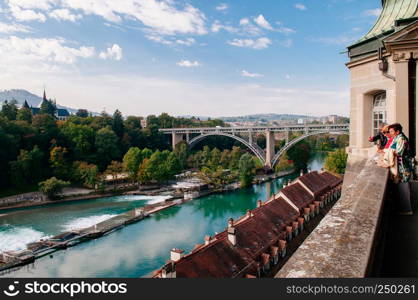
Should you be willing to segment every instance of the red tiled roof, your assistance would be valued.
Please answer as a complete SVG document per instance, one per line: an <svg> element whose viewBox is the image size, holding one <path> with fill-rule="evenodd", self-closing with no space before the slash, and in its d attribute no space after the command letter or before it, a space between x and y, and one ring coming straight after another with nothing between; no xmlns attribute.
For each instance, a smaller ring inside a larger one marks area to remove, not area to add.
<svg viewBox="0 0 418 300"><path fill-rule="evenodd" d="M221 232L214 237L215 240L208 245L195 248L193 252L177 262L176 263L176 271L177 277L236 277L244 268L246 274L250 272L254 273L258 272L256 266L260 256L265 252L270 254L272 245L278 246L278 240L286 238L285 226L291 224L300 214L281 198L276 200L268 202L252 211L252 217L244 217L239 221L234 223L236 233L237 245L233 246L228 240L226 231Z"/></svg>
<svg viewBox="0 0 418 300"><path fill-rule="evenodd" d="M197 245L191 252L175 263L177 277L197 277L201 278L214 277L228 278L235 277L244 277L250 274L258 274L260 263L266 263L269 255L277 255L278 249L282 247L283 242L286 238L286 227L292 226L293 222L297 221L300 213L282 198L280 197L265 203L261 206L254 209L233 223L236 240L235 247L228 239L228 234L226 230L213 237L208 245L202 244ZM309 188L317 193L325 191L332 185L341 180L329 173L320 174L313 172L300 177L301 181ZM295 206L301 209L312 203L314 199L299 182L282 189L284 195L292 201Z"/></svg>
<svg viewBox="0 0 418 300"><path fill-rule="evenodd" d="M328 172L324 172L319 175L326 180L330 187L332 187L332 188L342 183L343 180L340 178Z"/></svg>
<svg viewBox="0 0 418 300"><path fill-rule="evenodd" d="M317 171L313 171L300 177L299 180L310 190L316 195L329 188L329 185L326 179L320 175Z"/></svg>
<svg viewBox="0 0 418 300"><path fill-rule="evenodd" d="M294 205L300 209L302 209L307 206L314 201L314 199L312 195L308 193L304 187L299 183L295 183L286 187L281 191Z"/></svg>
<svg viewBox="0 0 418 300"><path fill-rule="evenodd" d="M199 251L186 256L176 263L176 276L182 278L206 278L210 277L225 278L229 278L234 277L241 271L254 261L244 253L237 251L226 238L211 244L203 248ZM252 272L256 273L256 267L248 268L248 272Z"/></svg>

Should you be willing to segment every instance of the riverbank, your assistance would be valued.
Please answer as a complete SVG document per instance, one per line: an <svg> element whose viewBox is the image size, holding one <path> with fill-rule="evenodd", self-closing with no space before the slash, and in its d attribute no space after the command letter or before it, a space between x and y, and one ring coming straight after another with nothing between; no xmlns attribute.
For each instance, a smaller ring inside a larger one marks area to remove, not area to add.
<svg viewBox="0 0 418 300"><path fill-rule="evenodd" d="M133 184L128 185L123 185L123 187L110 188L104 193L102 193L92 190L77 188L68 189L76 192L67 192L61 194L61 198L54 200L49 200L46 196L39 192L33 192L0 198L0 212L6 210L18 208L35 207L59 203L63 203L71 201L90 200L105 197L109 197L121 195L135 195L154 196L159 195L162 193L168 193L173 195L173 197L181 197L185 195L174 195L174 189L169 185L158 186L139 190L137 185ZM289 175L295 172L294 170L290 170L273 174L259 175L255 177L253 184L259 184L271 180ZM220 191L202 191L197 197L206 196L216 192L223 192L240 188L238 182L236 182L226 186Z"/></svg>
<svg viewBox="0 0 418 300"><path fill-rule="evenodd" d="M76 230L67 231L49 238L33 242L27 245L27 250L13 251L6 251L0 255L0 271L4 271L10 269L30 263L39 258L57 251L68 248L89 240L98 238L105 235L122 228L127 225L138 222L146 218L175 206L181 205L192 200L213 194L222 193L239 189L239 185L233 185L226 188L222 191L209 190L203 191L195 197L186 199L185 195L178 197L169 196L170 198L158 203L147 205L138 209L131 210L89 227ZM72 199L68 199L57 201L48 201L41 204L34 204L31 206L40 206L49 204L62 203L78 200L85 200L89 199L102 198L106 196L114 196L114 194L102 195L88 195ZM274 174L259 176L254 179L254 184L261 184L290 174L295 172L290 171ZM140 195L154 194L151 190Z"/></svg>

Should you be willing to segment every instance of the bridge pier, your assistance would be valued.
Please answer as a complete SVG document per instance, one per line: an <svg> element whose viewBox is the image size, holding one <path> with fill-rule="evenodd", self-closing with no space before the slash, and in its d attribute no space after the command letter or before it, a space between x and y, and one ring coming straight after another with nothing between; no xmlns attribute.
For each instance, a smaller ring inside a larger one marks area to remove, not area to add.
<svg viewBox="0 0 418 300"><path fill-rule="evenodd" d="M271 168L272 168L273 161L275 154L275 143L274 132L272 131L266 130L265 137L266 135L266 153L265 166Z"/></svg>
<svg viewBox="0 0 418 300"><path fill-rule="evenodd" d="M183 134L173 133L172 134L172 146L173 150L174 150L177 144L183 141Z"/></svg>

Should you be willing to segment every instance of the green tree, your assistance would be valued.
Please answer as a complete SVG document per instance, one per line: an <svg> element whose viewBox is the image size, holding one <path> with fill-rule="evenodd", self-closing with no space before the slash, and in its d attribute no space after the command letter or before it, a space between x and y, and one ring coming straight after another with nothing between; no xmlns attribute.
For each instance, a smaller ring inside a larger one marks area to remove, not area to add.
<svg viewBox="0 0 418 300"><path fill-rule="evenodd" d="M50 152L50 159L51 167L55 176L61 179L67 180L70 176L71 168L70 170L71 165L68 158L68 150L64 147L54 147Z"/></svg>
<svg viewBox="0 0 418 300"><path fill-rule="evenodd" d="M119 155L118 142L118 138L116 134L108 127L99 130L96 135L95 144L97 151L97 159L96 159L99 169L103 170L107 166L109 165L111 161L117 159Z"/></svg>
<svg viewBox="0 0 418 300"><path fill-rule="evenodd" d="M219 162L221 166L225 169L229 168L230 160L230 151L225 149L222 153L221 155L220 162Z"/></svg>
<svg viewBox="0 0 418 300"><path fill-rule="evenodd" d="M311 148L309 144L305 141L301 141L288 150L287 155L288 153L289 159L293 161L296 170L305 169L307 166L309 159L311 155Z"/></svg>
<svg viewBox="0 0 418 300"><path fill-rule="evenodd" d="M53 117L55 117L55 113L57 110L56 104L51 101L53 100L45 100L43 101L42 101L40 109L40 114L45 114L49 115Z"/></svg>
<svg viewBox="0 0 418 300"><path fill-rule="evenodd" d="M89 116L89 112L85 109L78 109L77 113L76 111L76 116L83 118L87 118Z"/></svg>
<svg viewBox="0 0 418 300"><path fill-rule="evenodd" d="M123 167L126 172L128 172L129 176L131 180L136 181L138 170L141 164L143 159L141 151L138 147L131 147L125 155L123 159Z"/></svg>
<svg viewBox="0 0 418 300"><path fill-rule="evenodd" d="M170 156L170 152L166 150L161 152L162 151L156 150L151 156L147 164L147 171L152 181L159 183L163 182L169 179L170 178L170 174L168 171L166 162L168 159L169 154Z"/></svg>
<svg viewBox="0 0 418 300"><path fill-rule="evenodd" d="M93 148L95 141L95 136L94 129L87 125L75 124L69 121L68 121L62 126L61 132L63 135L69 142L74 153L75 160L88 160L92 156Z"/></svg>
<svg viewBox="0 0 418 300"><path fill-rule="evenodd" d="M168 156L165 164L166 168L166 174L167 172L166 178L169 179L173 179L175 175L179 174L182 170L182 169L180 161L175 153L171 152Z"/></svg>
<svg viewBox="0 0 418 300"><path fill-rule="evenodd" d="M324 166L326 170L336 174L344 174L345 172L347 161L348 155L345 151L344 149L339 149L335 151L328 153L327 158L326 156L325 164Z"/></svg>
<svg viewBox="0 0 418 300"><path fill-rule="evenodd" d="M208 167L203 167L202 169L198 174L199 178L205 182L206 183L212 186L215 191L219 191L223 190L224 186L233 182L235 178L235 177L231 172L224 170L220 165L217 169L212 169Z"/></svg>
<svg viewBox="0 0 418 300"><path fill-rule="evenodd" d="M129 149L131 147L139 147L139 148L143 147L146 143L143 132L142 133L141 119L140 117L130 116L128 116L124 122L124 126L125 132L122 141L125 148L125 149Z"/></svg>
<svg viewBox="0 0 418 300"><path fill-rule="evenodd" d="M148 184L152 181L152 177L150 173L149 172L149 158L145 158L142 162L138 170L138 176L137 174L138 182L141 184Z"/></svg>
<svg viewBox="0 0 418 300"><path fill-rule="evenodd" d="M49 150L51 140L57 137L59 133L59 130L57 126L55 118L50 115L46 114L39 114L32 117L32 125L36 133L37 143L40 149L46 152Z"/></svg>
<svg viewBox="0 0 418 300"><path fill-rule="evenodd" d="M293 163L289 158L286 152L280 157L280 158L278 162L275 167L275 170L277 173L290 170L294 168Z"/></svg>
<svg viewBox="0 0 418 300"><path fill-rule="evenodd" d="M18 112L17 105L17 101L13 99L13 100L9 102L6 99L3 103L2 107L1 114L9 120L16 120L17 112Z"/></svg>
<svg viewBox="0 0 418 300"><path fill-rule="evenodd" d="M239 161L242 155L242 153L241 148L234 146L230 154L230 159L229 168L232 170L237 170L239 167Z"/></svg>
<svg viewBox="0 0 418 300"><path fill-rule="evenodd" d="M253 158L250 154L246 153L242 155L239 161L239 173L240 183L242 187L245 187L250 186L254 178L255 172L255 164Z"/></svg>
<svg viewBox="0 0 418 300"><path fill-rule="evenodd" d="M211 151L209 147L210 146L204 146L201 155L201 165L209 167L210 165L211 155Z"/></svg>
<svg viewBox="0 0 418 300"><path fill-rule="evenodd" d="M16 119L21 121L25 121L29 123L33 122L32 121L32 114L30 109L25 107L23 107L19 109L17 113Z"/></svg>
<svg viewBox="0 0 418 300"><path fill-rule="evenodd" d="M149 159L152 155L153 154L152 150L148 149L149 148L144 148L143 150L142 148L141 155L144 160L145 158Z"/></svg>
<svg viewBox="0 0 418 300"><path fill-rule="evenodd" d="M174 152L178 159L180 164L180 168L183 170L186 168L187 164L187 159L189 154L187 142L186 141L182 141L176 145Z"/></svg>
<svg viewBox="0 0 418 300"><path fill-rule="evenodd" d="M86 162L76 161L73 165L74 172L73 175L73 181L83 183L84 186L87 187L91 188L95 188L98 178L99 174L99 170L97 166L93 164L89 164Z"/></svg>
<svg viewBox="0 0 418 300"><path fill-rule="evenodd" d="M208 165L210 168L217 169L220 165L221 157L221 153L219 149L215 148L211 151L210 155L210 159Z"/></svg>
<svg viewBox="0 0 418 300"><path fill-rule="evenodd" d="M105 174L110 175L112 176L113 180L117 179L117 176L123 172L123 163L116 161L112 161L110 165L107 168L105 172Z"/></svg>
<svg viewBox="0 0 418 300"><path fill-rule="evenodd" d="M124 134L124 123L122 115L120 111L118 110L116 110L113 115L112 124L112 129L116 134L119 138L122 138Z"/></svg>
<svg viewBox="0 0 418 300"><path fill-rule="evenodd" d="M51 199L55 199L58 193L59 193L63 190L62 189L70 185L70 183L69 182L60 180L55 177L51 177L51 178L45 181L39 183L39 187L40 191L46 195Z"/></svg>
<svg viewBox="0 0 418 300"><path fill-rule="evenodd" d="M20 153L16 161L10 162L11 174L12 181L15 187L20 187L23 185L31 184L39 182L42 178L42 174L43 166L42 167L43 154L41 150L36 146L30 151L24 150L20 150Z"/></svg>

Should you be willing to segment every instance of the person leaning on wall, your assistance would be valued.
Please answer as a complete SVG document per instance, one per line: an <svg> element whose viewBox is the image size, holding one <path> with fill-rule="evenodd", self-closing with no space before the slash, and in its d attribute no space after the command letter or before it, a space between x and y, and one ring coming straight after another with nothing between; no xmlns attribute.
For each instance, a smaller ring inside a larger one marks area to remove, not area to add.
<svg viewBox="0 0 418 300"><path fill-rule="evenodd" d="M384 123L380 123L379 126L379 132L377 135L369 137L369 142L378 142L378 150L383 150L386 145L388 141L388 136L387 138L388 132L388 125Z"/></svg>
<svg viewBox="0 0 418 300"><path fill-rule="evenodd" d="M397 167L397 174L396 178L393 178L395 189L395 201L399 214L404 215L412 215L411 197L410 186L410 181L412 178L411 152L408 138L406 136L402 131L403 129L400 123L396 123L389 126L389 133L393 140L389 147L393 152L396 157Z"/></svg>

